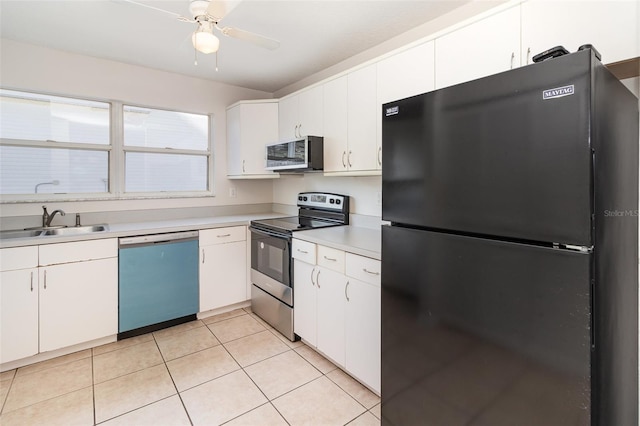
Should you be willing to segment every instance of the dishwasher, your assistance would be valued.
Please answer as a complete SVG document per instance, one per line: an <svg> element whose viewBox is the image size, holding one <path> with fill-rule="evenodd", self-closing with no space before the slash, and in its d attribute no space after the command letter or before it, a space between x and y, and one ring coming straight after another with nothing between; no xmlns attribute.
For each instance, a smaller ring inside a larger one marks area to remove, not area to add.
<svg viewBox="0 0 640 426"><path fill-rule="evenodd" d="M198 231L193 231L119 238L119 313L118 340L150 332L196 319L199 305L199 266Z"/></svg>

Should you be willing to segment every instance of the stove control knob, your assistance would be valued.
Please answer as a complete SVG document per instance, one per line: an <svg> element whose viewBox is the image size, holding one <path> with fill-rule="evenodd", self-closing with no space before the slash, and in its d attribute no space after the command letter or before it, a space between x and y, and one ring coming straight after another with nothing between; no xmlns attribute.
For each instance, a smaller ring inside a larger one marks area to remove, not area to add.
<svg viewBox="0 0 640 426"><path fill-rule="evenodd" d="M300 195L298 198L299 201L302 201L303 199L302 195L301 197Z"/></svg>
<svg viewBox="0 0 640 426"><path fill-rule="evenodd" d="M335 204L336 202L336 200L332 198L330 200L329 198L329 203L331 204Z"/></svg>
<svg viewBox="0 0 640 426"><path fill-rule="evenodd" d="M341 200L340 199L336 199L336 204L339 205L341 204Z"/></svg>
<svg viewBox="0 0 640 426"><path fill-rule="evenodd" d="M303 202L304 200L305 202L308 200L307 196L304 196L303 198Z"/></svg>

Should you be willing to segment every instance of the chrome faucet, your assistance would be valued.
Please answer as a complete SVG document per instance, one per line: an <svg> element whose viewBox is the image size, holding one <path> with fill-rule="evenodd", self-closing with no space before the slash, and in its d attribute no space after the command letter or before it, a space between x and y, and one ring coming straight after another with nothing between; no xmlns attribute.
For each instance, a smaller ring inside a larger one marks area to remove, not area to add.
<svg viewBox="0 0 640 426"><path fill-rule="evenodd" d="M42 206L43 210L42 225L44 227L49 227L54 217L59 212L61 216L65 216L65 212L63 210L59 209L58 209L54 211L50 214L48 212L46 206Z"/></svg>

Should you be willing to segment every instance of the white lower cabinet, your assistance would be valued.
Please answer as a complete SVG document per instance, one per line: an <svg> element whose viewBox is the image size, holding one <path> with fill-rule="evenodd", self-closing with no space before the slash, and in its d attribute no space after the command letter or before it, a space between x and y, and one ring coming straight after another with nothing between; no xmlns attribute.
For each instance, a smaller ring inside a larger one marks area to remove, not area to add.
<svg viewBox="0 0 640 426"><path fill-rule="evenodd" d="M294 259L294 331L308 344L315 347L339 366L375 391L380 392L381 313L380 290L380 261L299 240L294 239L292 251Z"/></svg>
<svg viewBox="0 0 640 426"><path fill-rule="evenodd" d="M310 264L298 259L294 259L294 332L298 335L305 339L307 343L313 346L317 346L317 329L316 325L317 321L317 295L314 277L317 272L317 268L315 264Z"/></svg>
<svg viewBox="0 0 640 426"><path fill-rule="evenodd" d="M38 268L4 271L0 272L0 363L8 362L37 354L39 345L38 340Z"/></svg>
<svg viewBox="0 0 640 426"><path fill-rule="evenodd" d="M247 300L247 260L246 227L242 226L220 228L200 231L200 271L200 311L202 312L238 303Z"/></svg>
<svg viewBox="0 0 640 426"><path fill-rule="evenodd" d="M69 263L40 268L39 275L39 312L40 352L45 352L112 335L117 333L118 320L117 316L118 308L118 257L103 259Z"/></svg>
<svg viewBox="0 0 640 426"><path fill-rule="evenodd" d="M318 267L318 271L316 277L317 299L317 348L339 365L345 367L345 290L347 283L347 279L344 274L324 267Z"/></svg>
<svg viewBox="0 0 640 426"><path fill-rule="evenodd" d="M380 261L347 253L346 258L348 281L346 292L347 301L345 322L346 326L345 338L346 344L345 352L346 356L345 367L351 374L378 392L381 390L381 297L380 274ZM355 279L354 275L365 280Z"/></svg>
<svg viewBox="0 0 640 426"><path fill-rule="evenodd" d="M1 335L0 362L5 363L53 350L117 334L118 318L118 276L117 239L87 241L4 249L0 250L0 309Z"/></svg>

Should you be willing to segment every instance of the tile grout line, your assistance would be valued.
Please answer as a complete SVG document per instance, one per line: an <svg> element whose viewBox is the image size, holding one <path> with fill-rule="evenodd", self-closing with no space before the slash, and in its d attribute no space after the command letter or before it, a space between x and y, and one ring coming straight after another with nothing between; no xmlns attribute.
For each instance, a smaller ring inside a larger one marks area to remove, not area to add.
<svg viewBox="0 0 640 426"><path fill-rule="evenodd" d="M161 355L163 362L164 360L164 367L167 371L167 373L171 379L171 383L173 383L173 386L176 391L176 394L180 400L180 404L181 404L184 411L187 416L187 419L189 419L189 423L193 426L193 420L191 419L191 415L189 414L189 410L187 410L187 406L185 405L179 390L178 389L178 385L176 385L176 381L174 379L172 373L171 375L171 370L169 370L169 366L167 365L167 361L165 360L161 350L160 349L160 345L158 345L158 341L156 338L155 334L152 334L154 343L156 344L156 348L158 348L158 352L160 352L160 357ZM172 395L166 398L171 398Z"/></svg>

